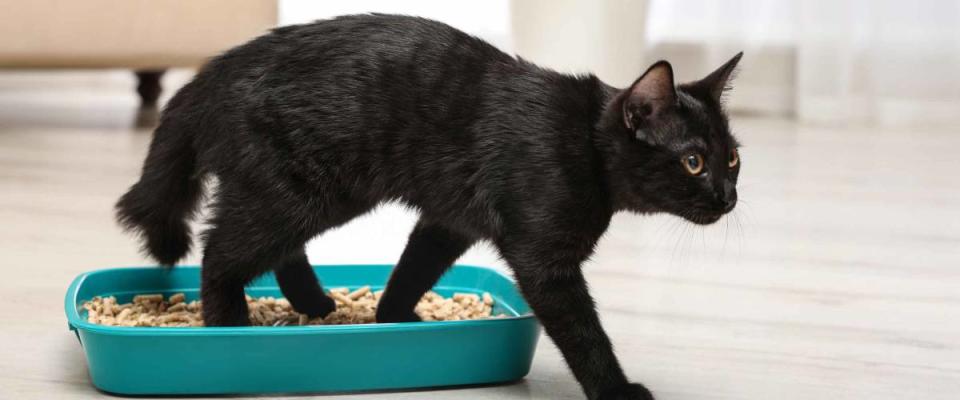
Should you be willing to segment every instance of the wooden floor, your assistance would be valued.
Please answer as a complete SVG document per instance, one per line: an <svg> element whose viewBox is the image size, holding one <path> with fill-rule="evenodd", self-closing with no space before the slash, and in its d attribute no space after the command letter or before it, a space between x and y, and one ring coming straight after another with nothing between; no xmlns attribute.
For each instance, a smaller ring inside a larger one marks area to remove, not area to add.
<svg viewBox="0 0 960 400"><path fill-rule="evenodd" d="M799 126L789 121L737 117L732 123L744 144L740 205L733 215L704 230L671 217L617 216L586 271L606 327L629 377L647 384L661 400L726 399L957 399L960 387L960 133L951 128L835 129ZM0 74L0 263L4 275L0 282L0 399L74 399L106 396L90 386L81 347L66 327L62 298L73 276L90 269L149 263L136 252L137 245L114 225L110 205L136 178L151 132L132 128L135 103L126 73L82 74ZM415 217L397 207L387 207L310 243L309 254L313 263L394 262ZM454 390L358 395L350 398L465 399L490 398L581 398L580 390L551 343L543 337L531 373L524 381L510 385ZM479 246L460 261L503 266L487 246ZM377 241L378 247L361 246L356 237ZM169 78L172 85L182 82L183 74Z"/></svg>

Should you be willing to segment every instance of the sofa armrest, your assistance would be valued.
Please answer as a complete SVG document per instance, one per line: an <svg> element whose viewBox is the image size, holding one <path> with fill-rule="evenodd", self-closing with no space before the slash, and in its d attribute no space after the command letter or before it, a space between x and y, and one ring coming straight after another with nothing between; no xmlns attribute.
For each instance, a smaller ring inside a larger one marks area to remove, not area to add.
<svg viewBox="0 0 960 400"><path fill-rule="evenodd" d="M151 69L200 65L207 59L231 47L264 33L277 24L277 5L275 0L33 0L0 2L0 67L15 68L118 68Z"/></svg>

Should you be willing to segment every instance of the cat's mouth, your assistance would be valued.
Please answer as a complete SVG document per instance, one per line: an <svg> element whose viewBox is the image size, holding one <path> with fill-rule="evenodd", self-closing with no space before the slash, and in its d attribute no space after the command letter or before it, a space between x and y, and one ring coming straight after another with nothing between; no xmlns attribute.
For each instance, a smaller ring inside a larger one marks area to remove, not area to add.
<svg viewBox="0 0 960 400"><path fill-rule="evenodd" d="M682 215L685 219L696 224L703 225L707 225L712 224L718 221L726 213L686 213Z"/></svg>

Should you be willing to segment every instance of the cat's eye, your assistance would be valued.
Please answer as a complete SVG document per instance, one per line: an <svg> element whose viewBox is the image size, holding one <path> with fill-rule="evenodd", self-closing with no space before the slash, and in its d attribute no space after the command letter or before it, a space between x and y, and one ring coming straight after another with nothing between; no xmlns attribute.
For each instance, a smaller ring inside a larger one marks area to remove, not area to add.
<svg viewBox="0 0 960 400"><path fill-rule="evenodd" d="M739 163L739 155L737 149L731 149L731 150L728 162L728 167L732 168L736 167Z"/></svg>
<svg viewBox="0 0 960 400"><path fill-rule="evenodd" d="M684 157L681 161L687 172L694 176L698 175L703 172L704 166L704 162L703 157L699 154L691 154Z"/></svg>

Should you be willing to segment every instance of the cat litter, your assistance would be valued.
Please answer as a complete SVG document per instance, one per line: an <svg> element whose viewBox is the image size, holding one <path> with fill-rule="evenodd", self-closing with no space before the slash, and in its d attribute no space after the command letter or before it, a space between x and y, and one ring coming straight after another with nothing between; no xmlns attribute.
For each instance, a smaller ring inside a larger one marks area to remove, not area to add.
<svg viewBox="0 0 960 400"><path fill-rule="evenodd" d="M118 304L115 297L96 297L83 303L88 322L111 326L144 327L194 327L203 326L200 300L187 301L184 293L176 293L166 299L160 294L146 294L134 296L131 303ZM383 291L372 291L368 285L352 291L346 288L332 288L328 294L336 302L336 310L324 317L310 319L306 315L297 313L286 299L270 297L246 297L251 325L258 326L365 324L375 322L376 306ZM455 293L451 298L445 298L431 291L425 294L414 309L423 321L452 321L503 317L503 313L492 317L493 299L490 294Z"/></svg>

